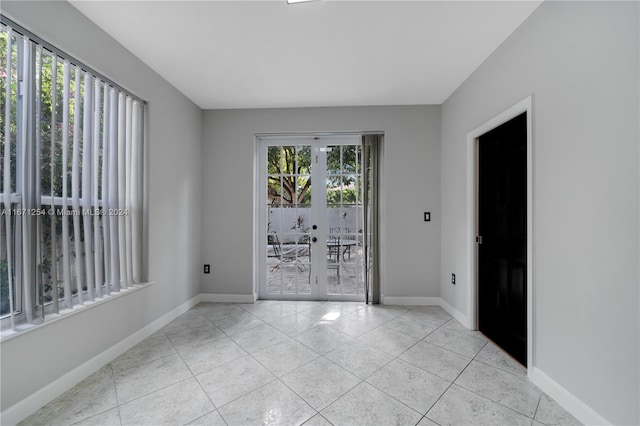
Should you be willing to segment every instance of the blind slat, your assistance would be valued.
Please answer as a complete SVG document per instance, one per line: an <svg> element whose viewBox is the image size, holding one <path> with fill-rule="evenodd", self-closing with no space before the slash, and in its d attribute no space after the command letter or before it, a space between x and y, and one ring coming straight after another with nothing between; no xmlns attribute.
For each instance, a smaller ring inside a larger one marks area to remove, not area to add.
<svg viewBox="0 0 640 426"><path fill-rule="evenodd" d="M63 114L62 139L62 212L66 211L68 208L68 160L70 106L69 100L70 96L70 64L65 60L63 68ZM68 216L63 214L60 219L62 222L62 247L63 253L61 261L63 265L63 280L65 304L65 309L71 309L73 305L71 279L70 254L69 241L70 237Z"/></svg>
<svg viewBox="0 0 640 426"><path fill-rule="evenodd" d="M117 175L118 193L117 208L119 213L125 209L126 197L126 183L125 179L126 173L126 130L127 126L126 119L127 115L126 106L126 99L124 95L120 93L119 97L118 116L119 114L118 123L118 164ZM119 240L120 274L121 287L128 288L127 274L126 243L125 228L126 228L124 215L118 213L117 218L117 224L119 231Z"/></svg>
<svg viewBox="0 0 640 426"><path fill-rule="evenodd" d="M22 250L22 275L19 281L21 285L23 294L24 311L27 321L33 321L34 308L33 304L35 288L36 287L30 284L35 283L31 264L34 260L32 254L31 231L31 221L28 217L18 216L16 221L18 222L18 227L22 232L21 238L22 242L21 246ZM29 108L32 100L31 61L23 60L22 75L22 94L20 97L22 117L20 129L20 146L22 147L20 176L22 185L27 185L31 181L29 162L32 149L27 143L29 136ZM27 39L23 38L22 54L23 58L31 58L31 51L32 43ZM22 208L31 208L30 197L23 196L23 201Z"/></svg>
<svg viewBox="0 0 640 426"><path fill-rule="evenodd" d="M133 135L133 100L127 97L126 104L126 114L125 167L125 204L126 214L122 214L125 224L125 246L126 248L125 257L127 261L127 281L130 285L134 283L133 277L132 252L132 231L131 187L130 183L132 160L132 145L134 144Z"/></svg>
<svg viewBox="0 0 640 426"><path fill-rule="evenodd" d="M93 122L92 126L93 130L92 145L92 177L91 181L92 191L92 205L94 209L99 209L99 189L100 167L100 147L101 89L99 79L94 79L93 97L94 101L93 110ZM104 280L103 279L103 268L102 261L103 257L101 227L101 216L98 215L93 218L93 242L94 256L93 263L95 267L95 275L96 297L102 297Z"/></svg>
<svg viewBox="0 0 640 426"><path fill-rule="evenodd" d="M102 157L102 200L104 200L102 204L103 209L108 213L109 181L108 177L109 163L109 124L111 120L110 108L111 110L109 86L104 84L103 109L104 113L102 128L103 128L102 141L103 150ZM105 282L106 284L105 288L106 294L110 294L111 288L111 284L113 281L111 271L111 256L110 219L106 215L102 220L103 225L104 263Z"/></svg>
<svg viewBox="0 0 640 426"><path fill-rule="evenodd" d="M85 274L84 277L87 290L87 294L88 300L95 301L95 277L92 248L93 234L93 219L92 215L86 212L92 208L92 169L91 164L93 159L92 150L93 94L93 77L89 74L85 72L84 80L83 119L82 148L82 171L81 175L82 191L82 213L80 217L83 225L84 259Z"/></svg>
<svg viewBox="0 0 640 426"><path fill-rule="evenodd" d="M72 190L71 199L74 212L72 219L74 234L73 238L74 242L75 255L76 293L78 300L77 304L82 305L83 301L82 291L83 287L82 247L81 242L80 217L78 213L80 210L80 175L79 171L80 161L80 148L81 96L81 86L80 69L76 66L75 71L74 102L73 133L72 175Z"/></svg>
<svg viewBox="0 0 640 426"><path fill-rule="evenodd" d="M141 233L139 218L140 210L140 182L139 177L142 168L139 159L142 139L140 126L141 122L141 105L135 101L133 105L132 122L131 164L130 195L130 208L131 236L132 244L131 248L132 272L132 280L135 284L140 282L141 269L140 239Z"/></svg>
<svg viewBox="0 0 640 426"><path fill-rule="evenodd" d="M11 116L11 94L12 72L13 65L12 58L13 44L12 46L13 33L12 29L8 27L7 44L7 52L6 63L7 65L5 81L6 87L5 106L5 119L3 171L4 206L7 211L11 211L11 190L12 186L11 173ZM7 214L5 217L5 232L6 236L8 285L10 317L11 328L15 329L14 283L13 268L13 259L12 216Z"/></svg>
<svg viewBox="0 0 640 426"><path fill-rule="evenodd" d="M115 117L120 118L121 114L119 110L119 97L116 91L112 89L110 94L111 116L109 135L110 139L109 146L109 201L108 208L113 209L118 207L118 146L119 124ZM120 269L120 261L118 217L114 215L107 215L110 222L111 269L112 283L114 291L120 291L121 286Z"/></svg>
<svg viewBox="0 0 640 426"><path fill-rule="evenodd" d="M51 199L50 210L55 209L53 202L55 192L56 160L56 137L57 115L57 68L58 66L56 54L52 59L52 68L51 73L52 77L51 102L52 107L51 116L51 123L50 136L51 140L50 147L50 189ZM51 290L53 306L53 313L59 313L58 269L57 248L57 223L55 214L50 214L51 240Z"/></svg>

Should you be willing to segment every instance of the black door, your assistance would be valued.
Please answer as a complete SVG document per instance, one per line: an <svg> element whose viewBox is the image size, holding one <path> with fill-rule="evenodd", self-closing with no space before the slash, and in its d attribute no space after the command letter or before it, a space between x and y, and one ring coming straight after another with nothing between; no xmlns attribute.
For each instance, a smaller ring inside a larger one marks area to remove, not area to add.
<svg viewBox="0 0 640 426"><path fill-rule="evenodd" d="M478 293L479 329L483 333L524 365L527 364L527 173L526 112L479 137L479 198L478 215L480 240L478 246Z"/></svg>

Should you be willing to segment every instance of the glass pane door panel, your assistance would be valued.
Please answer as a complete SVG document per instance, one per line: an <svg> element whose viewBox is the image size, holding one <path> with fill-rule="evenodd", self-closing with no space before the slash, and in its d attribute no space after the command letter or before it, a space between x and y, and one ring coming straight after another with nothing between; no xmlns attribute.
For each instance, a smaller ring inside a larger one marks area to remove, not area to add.
<svg viewBox="0 0 640 426"><path fill-rule="evenodd" d="M275 298L282 295L309 295L311 291L311 252L309 231L311 199L311 146L298 145L267 146L267 227L266 284L266 296Z"/></svg>
<svg viewBox="0 0 640 426"><path fill-rule="evenodd" d="M327 150L326 198L327 258L327 295L355 296L364 294L363 275L361 199L359 182L361 170L359 145L329 145Z"/></svg>

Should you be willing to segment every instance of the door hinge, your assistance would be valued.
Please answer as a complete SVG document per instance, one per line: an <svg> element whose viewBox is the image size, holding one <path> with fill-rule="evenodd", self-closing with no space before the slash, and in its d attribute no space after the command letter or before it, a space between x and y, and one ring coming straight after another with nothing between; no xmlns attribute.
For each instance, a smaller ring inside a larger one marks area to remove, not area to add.
<svg viewBox="0 0 640 426"><path fill-rule="evenodd" d="M316 276L315 279L315 284L318 285L318 276Z"/></svg>
<svg viewBox="0 0 640 426"><path fill-rule="evenodd" d="M482 244L482 236L476 236L476 243L481 244Z"/></svg>
<svg viewBox="0 0 640 426"><path fill-rule="evenodd" d="M315 158L315 162L317 165L318 161L318 155L316 155Z"/></svg>

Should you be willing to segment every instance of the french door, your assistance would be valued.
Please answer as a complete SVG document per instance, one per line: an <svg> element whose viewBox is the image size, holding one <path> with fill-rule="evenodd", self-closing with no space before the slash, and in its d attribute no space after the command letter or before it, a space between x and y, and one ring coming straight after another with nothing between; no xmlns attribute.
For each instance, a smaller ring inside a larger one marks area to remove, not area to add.
<svg viewBox="0 0 640 426"><path fill-rule="evenodd" d="M364 300L365 262L364 249L366 230L364 231L362 156L362 135L332 135L328 136L258 136L258 162L259 184L257 196L260 207L256 239L258 243L258 289L260 299L322 300Z"/></svg>

